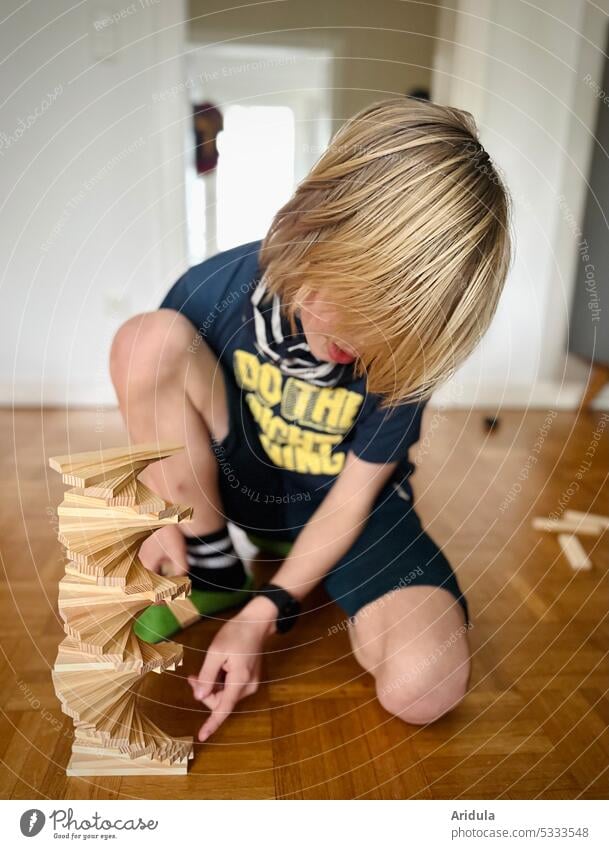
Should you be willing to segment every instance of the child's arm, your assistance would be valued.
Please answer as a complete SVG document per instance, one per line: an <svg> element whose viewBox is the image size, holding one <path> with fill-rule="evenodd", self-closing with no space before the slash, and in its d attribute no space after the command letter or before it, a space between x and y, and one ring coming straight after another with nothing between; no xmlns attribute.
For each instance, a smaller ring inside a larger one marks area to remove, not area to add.
<svg viewBox="0 0 609 849"><path fill-rule="evenodd" d="M320 506L312 516L297 538L289 555L273 578L273 582L287 590L299 600L305 597L349 549L358 537L367 521L376 498L396 467L396 463L382 465L366 462L349 453L345 466ZM248 616L253 614L253 601L251 609L248 604Z"/></svg>
<svg viewBox="0 0 609 849"><path fill-rule="evenodd" d="M380 465L366 462L349 453L343 470L325 498L299 535L289 555L273 578L273 582L287 590L296 598L303 599L349 549L363 529L377 496L395 469L396 463ZM256 691L260 677L261 652L265 639L274 632L277 608L267 597L258 596L221 628L211 644L198 676L189 678L195 698L203 702L213 712L200 729L199 738L202 742L209 737L232 711L240 699Z"/></svg>

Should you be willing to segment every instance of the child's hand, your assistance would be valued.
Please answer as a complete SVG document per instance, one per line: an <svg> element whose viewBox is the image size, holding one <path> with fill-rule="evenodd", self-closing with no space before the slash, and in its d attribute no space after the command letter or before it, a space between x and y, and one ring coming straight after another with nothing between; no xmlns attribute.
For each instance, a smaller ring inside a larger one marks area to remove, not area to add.
<svg viewBox="0 0 609 849"><path fill-rule="evenodd" d="M185 574L187 570L186 549L184 536L176 525L169 525L160 529L145 540L140 549L139 554L140 559L145 568L158 574L177 575Z"/></svg>
<svg viewBox="0 0 609 849"><path fill-rule="evenodd" d="M276 608L264 598L256 598L242 611L223 625L210 645L198 676L189 676L188 680L193 690L193 696L211 710L211 714L199 730L198 738L202 743L211 736L230 714L241 699L256 692L260 682L263 644L267 636L275 630Z"/></svg>

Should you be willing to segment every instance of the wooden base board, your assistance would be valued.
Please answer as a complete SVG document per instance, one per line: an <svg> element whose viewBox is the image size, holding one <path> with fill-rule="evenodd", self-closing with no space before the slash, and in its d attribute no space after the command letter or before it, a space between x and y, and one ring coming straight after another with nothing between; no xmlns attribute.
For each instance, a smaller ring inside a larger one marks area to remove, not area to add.
<svg viewBox="0 0 609 849"><path fill-rule="evenodd" d="M101 755L73 751L65 773L72 777L94 776L99 777L103 776L162 775L186 775L188 771L188 757L170 764L146 756L132 759L119 754Z"/></svg>

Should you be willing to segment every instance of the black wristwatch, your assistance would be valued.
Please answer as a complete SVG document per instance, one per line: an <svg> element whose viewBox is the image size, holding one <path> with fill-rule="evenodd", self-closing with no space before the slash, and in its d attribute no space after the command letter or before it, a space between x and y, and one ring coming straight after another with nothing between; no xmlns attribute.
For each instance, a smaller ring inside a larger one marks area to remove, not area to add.
<svg viewBox="0 0 609 849"><path fill-rule="evenodd" d="M276 622L277 631L280 633L286 633L294 626L301 611L301 604L288 591L277 585L271 583L267 583L257 590L256 595L261 595L270 599L276 606L278 610L278 614Z"/></svg>

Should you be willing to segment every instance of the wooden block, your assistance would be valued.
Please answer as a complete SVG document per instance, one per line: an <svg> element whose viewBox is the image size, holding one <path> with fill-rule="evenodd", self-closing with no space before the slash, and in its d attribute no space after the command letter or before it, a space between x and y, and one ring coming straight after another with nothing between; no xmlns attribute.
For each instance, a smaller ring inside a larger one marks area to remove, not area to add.
<svg viewBox="0 0 609 849"><path fill-rule="evenodd" d="M87 575L96 578L102 578L106 576L116 576L116 584L124 584L128 573L129 561L135 559L141 543L142 537L138 537L128 541L128 544L112 545L92 553L87 553L81 549L81 551L71 551L67 546L66 553L70 560L66 567L66 572L76 572L82 576Z"/></svg>
<svg viewBox="0 0 609 849"><path fill-rule="evenodd" d="M202 617L192 601L188 598L170 601L166 604L175 616L182 628L184 628L197 621Z"/></svg>
<svg viewBox="0 0 609 849"><path fill-rule="evenodd" d="M142 528L130 529L112 534L107 532L96 535L72 532L68 534L58 533L58 539L66 549L69 558L78 563L98 567L100 570L99 574L103 574L107 568L111 567L135 546L139 547L141 543L150 533L149 528Z"/></svg>
<svg viewBox="0 0 609 849"><path fill-rule="evenodd" d="M114 720L120 719L122 725L129 730L120 736L116 735L110 740L106 734L83 724L78 724L75 731L74 751L96 757L112 757L117 756L123 759L133 760L145 756L169 764L191 758L193 740L189 737L173 738L165 733L154 723L136 709L131 713L115 714Z"/></svg>
<svg viewBox="0 0 609 849"><path fill-rule="evenodd" d="M609 518L601 515L571 510L566 510L564 513L564 518L572 522L584 521L589 524L594 523L598 525L601 530L609 529Z"/></svg>
<svg viewBox="0 0 609 849"><path fill-rule="evenodd" d="M130 481L150 463L146 461L131 461L118 465L96 465L83 467L76 472L66 473L62 475L63 482L74 487L90 487L94 485L107 484L109 480L115 489L117 480L121 480L121 486Z"/></svg>
<svg viewBox="0 0 609 849"><path fill-rule="evenodd" d="M564 534L559 534L558 540L565 555L569 562L572 569L577 570L591 570L592 564L586 552L576 536Z"/></svg>
<svg viewBox="0 0 609 849"><path fill-rule="evenodd" d="M181 507L166 502L147 487L140 481L131 479L126 486L113 496L103 495L93 495L88 488L74 487L66 491L63 503L58 510L58 515L68 514L64 507L114 508L114 515L118 516L131 513L152 514L158 518L164 518L179 512ZM109 511L107 515L113 514Z"/></svg>
<svg viewBox="0 0 609 849"><path fill-rule="evenodd" d="M157 760L146 756L133 759L117 754L103 756L81 753L74 747L72 756L67 768L67 775L72 777L85 776L93 776L164 775L186 775L188 771L188 758L169 763Z"/></svg>
<svg viewBox="0 0 609 849"><path fill-rule="evenodd" d="M133 586L136 581L141 585L140 574L140 562L137 554L139 546L134 546L101 572L96 572L92 576L83 571L83 565L79 563L69 563L66 567L66 574L78 574L81 580L92 580L99 586L116 586L124 588L124 592L131 592Z"/></svg>
<svg viewBox="0 0 609 849"><path fill-rule="evenodd" d="M121 508L109 508L103 510L87 507L66 506L64 501L58 508L59 522L59 531L61 536L66 536L71 533L82 534L95 540L99 535L108 534L115 535L116 531L126 533L130 530L147 529L151 532L168 524L174 524L189 519L193 509L179 505L171 505L175 508L168 517L158 518L153 514L141 514L133 512L121 512Z"/></svg>
<svg viewBox="0 0 609 849"><path fill-rule="evenodd" d="M83 671L121 670L126 672L133 671L141 675L151 671L157 672L175 669L183 664L183 648L179 643L165 642L154 645L143 642L131 631L122 656L117 660L113 660L107 655L92 654L83 650L82 644L74 637L65 637L59 647L54 669L55 673Z"/></svg>
<svg viewBox="0 0 609 849"><path fill-rule="evenodd" d="M137 475L149 464L146 462L142 462L123 472L110 478L106 478L99 482L85 487L74 487L81 491L86 496L110 499L123 497L129 504L133 499L131 493L136 481Z"/></svg>
<svg viewBox="0 0 609 849"><path fill-rule="evenodd" d="M106 656L96 655L83 652L81 645L77 639L66 636L59 647L55 663L53 668L56 673L68 672L72 671L111 670L116 668L116 664Z"/></svg>
<svg viewBox="0 0 609 849"><path fill-rule="evenodd" d="M535 517L531 523L534 530L555 533L574 534L598 536L602 529L597 522L584 519L570 520L565 517L557 520L541 517Z"/></svg>
<svg viewBox="0 0 609 849"><path fill-rule="evenodd" d="M55 456L48 459L50 467L62 474L78 473L81 469L94 467L105 468L119 467L130 463L145 461L149 463L168 457L183 450L183 446L172 444L142 443L137 445Z"/></svg>

